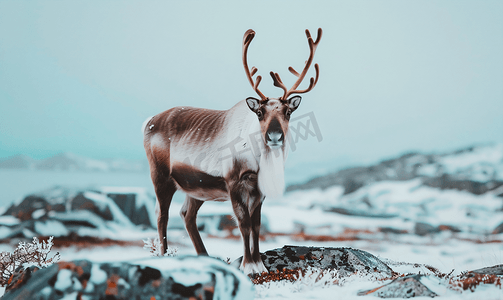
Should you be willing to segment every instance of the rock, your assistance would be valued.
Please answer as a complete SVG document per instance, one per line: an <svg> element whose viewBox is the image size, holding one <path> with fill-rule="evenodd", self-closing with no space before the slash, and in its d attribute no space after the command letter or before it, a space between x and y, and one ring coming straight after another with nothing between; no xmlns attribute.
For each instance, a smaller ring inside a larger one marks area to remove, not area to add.
<svg viewBox="0 0 503 300"><path fill-rule="evenodd" d="M437 227L431 225L426 223L421 222L417 222L414 227L414 232L416 235L423 236L434 234L438 233L442 231L449 231L453 233L458 233L462 231L458 228L459 227L448 225L440 225Z"/></svg>
<svg viewBox="0 0 503 300"><path fill-rule="evenodd" d="M204 232L214 236L225 237L233 237L231 236L239 237L240 235L237 224L235 218L233 214L221 214L217 213L205 214L204 213L197 216L197 223L199 232ZM266 215L262 215L261 222L260 235L266 235L269 231L269 225L268 220ZM185 230L185 226L182 222L180 229ZM172 222L172 219L169 220Z"/></svg>
<svg viewBox="0 0 503 300"><path fill-rule="evenodd" d="M391 227L380 227L378 231L386 234L392 233L390 234L406 234L409 232L406 230L393 228Z"/></svg>
<svg viewBox="0 0 503 300"><path fill-rule="evenodd" d="M133 224L139 225L143 225L155 228L157 226L155 213L155 203L156 201L154 197L148 195L143 188L124 188L104 187L98 190L113 200L126 216L130 219Z"/></svg>
<svg viewBox="0 0 503 300"><path fill-rule="evenodd" d="M440 232L440 229L429 224L420 222L417 222L414 227L414 233L417 235L421 236L425 236L431 234Z"/></svg>
<svg viewBox="0 0 503 300"><path fill-rule="evenodd" d="M86 227L85 236L112 237L117 228L129 228L141 230L154 227L152 220L155 220L155 197L149 197L142 188L122 188L80 189L60 187L56 187L25 197L19 204L14 204L5 211L4 216L11 216L20 221L13 224L0 224L0 235L2 239L17 237L25 237L30 238L35 235L42 236L66 236L70 234L79 234L81 228Z"/></svg>
<svg viewBox="0 0 503 300"><path fill-rule="evenodd" d="M438 295L432 291L419 280L424 276L415 274L398 278L394 280L390 283L374 289L365 291L362 291L357 294L360 296L369 295L373 295L382 298L400 298L423 297L434 297Z"/></svg>
<svg viewBox="0 0 503 300"><path fill-rule="evenodd" d="M493 231L492 234L498 234L503 233L503 222L497 226Z"/></svg>
<svg viewBox="0 0 503 300"><path fill-rule="evenodd" d="M52 203L42 195L29 195L22 200L22 202L17 205L12 205L7 209L3 215L9 215L17 218L22 221L32 220L34 217L32 214L36 211L46 212L49 210L60 211L64 211L64 206L60 203Z"/></svg>
<svg viewBox="0 0 503 300"><path fill-rule="evenodd" d="M489 191L491 191L503 186L503 181L492 180L487 182L482 182L466 179L461 179L457 178L453 175L443 174L442 176L430 178L425 178L422 183L427 186L443 189L449 189L464 190L476 195L481 195Z"/></svg>
<svg viewBox="0 0 503 300"><path fill-rule="evenodd" d="M380 181L404 181L422 177L423 185L443 189L452 189L463 190L476 195L480 195L497 189L503 186L502 176L500 172L503 161L493 159L501 156L503 149L502 143L495 145L490 145L470 147L461 150L443 154L432 154L410 153L391 159L382 161L372 166L347 168L333 173L313 178L305 183L287 186L286 191L317 189L326 189L336 185L344 187L344 195L352 193L369 184ZM470 164L460 164L458 168L451 162L464 159Z"/></svg>
<svg viewBox="0 0 503 300"><path fill-rule="evenodd" d="M187 256L183 257L165 257L141 261L137 264L121 263L107 263L99 264L84 260L69 262L60 262L49 267L41 269L33 267L18 271L11 282L7 287L3 300L42 299L116 299L250 299L254 297L252 284L248 277L236 269L217 259L201 256Z"/></svg>
<svg viewBox="0 0 503 300"><path fill-rule="evenodd" d="M68 201L71 211L85 210L89 211L97 215L106 221L110 221L114 219L114 217L110 209L110 206L96 201L95 197L96 193L88 192L79 192L76 196L72 198Z"/></svg>
<svg viewBox="0 0 503 300"><path fill-rule="evenodd" d="M310 267L326 270L338 270L340 276L348 276L357 272L363 275L369 274L374 275L380 278L385 278L393 275L394 271L372 254L361 250L349 248L337 248L290 246L286 246L279 248L273 250L267 251L261 255L263 263L269 272L283 271L283 269L292 270L300 268L303 269ZM231 264L235 266L239 266L241 262L242 256Z"/></svg>
<svg viewBox="0 0 503 300"><path fill-rule="evenodd" d="M487 267L471 271L472 273L476 273L484 275L495 275L502 276L503 274L503 264L499 265L496 265L491 267Z"/></svg>
<svg viewBox="0 0 503 300"><path fill-rule="evenodd" d="M382 161L379 164L367 167L355 167L344 169L334 173L314 178L303 184L298 184L287 186L286 191L302 190L319 188L324 189L332 186L339 185L344 187L344 194L351 194L369 183L386 180L397 180L401 181L413 179L418 176L417 171L421 165L434 161L434 155L425 155L417 153L409 153L394 159Z"/></svg>
<svg viewBox="0 0 503 300"><path fill-rule="evenodd" d="M323 210L327 212L339 213L340 214L352 216L356 216L372 218L393 218L399 216L396 214L391 214L383 213L372 211L372 209L364 210L352 209L340 207L327 207L323 209Z"/></svg>

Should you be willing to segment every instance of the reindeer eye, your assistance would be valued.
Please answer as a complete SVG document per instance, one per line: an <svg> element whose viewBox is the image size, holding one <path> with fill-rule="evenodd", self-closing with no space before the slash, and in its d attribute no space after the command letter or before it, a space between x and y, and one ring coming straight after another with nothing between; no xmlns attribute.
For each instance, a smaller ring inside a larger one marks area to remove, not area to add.
<svg viewBox="0 0 503 300"><path fill-rule="evenodd" d="M260 110L259 109L256 113L259 119L261 119L263 115L262 116L262 111Z"/></svg>
<svg viewBox="0 0 503 300"><path fill-rule="evenodd" d="M291 114L291 111L289 110L287 110L286 115L287 118L289 118Z"/></svg>

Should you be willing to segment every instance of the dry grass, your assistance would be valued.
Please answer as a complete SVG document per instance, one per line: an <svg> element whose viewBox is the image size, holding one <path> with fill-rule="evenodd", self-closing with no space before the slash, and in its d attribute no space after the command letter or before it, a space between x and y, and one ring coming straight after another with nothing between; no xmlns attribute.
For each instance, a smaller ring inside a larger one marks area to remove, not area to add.
<svg viewBox="0 0 503 300"><path fill-rule="evenodd" d="M456 277L449 280L450 288L457 290L461 289L465 291L469 289L473 293L478 285L482 284L493 284L502 289L502 281L500 276L494 275L490 275L480 274L472 272L468 272Z"/></svg>

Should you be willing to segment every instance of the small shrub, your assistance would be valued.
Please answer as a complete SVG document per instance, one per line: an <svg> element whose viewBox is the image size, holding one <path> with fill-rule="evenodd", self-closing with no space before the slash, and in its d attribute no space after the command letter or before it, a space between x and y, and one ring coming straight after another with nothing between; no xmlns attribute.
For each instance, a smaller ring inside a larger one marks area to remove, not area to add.
<svg viewBox="0 0 503 300"><path fill-rule="evenodd" d="M479 274L472 272L468 272L461 275L456 278L450 278L449 282L451 289L456 290L462 290L464 291L469 289L471 292L475 292L476 287L482 284L493 284L501 289L502 287L502 281L500 277L496 275Z"/></svg>
<svg viewBox="0 0 503 300"><path fill-rule="evenodd" d="M53 238L52 236L46 241L39 242L38 238L34 237L32 243L20 242L16 249L11 253L7 251L0 253L0 286L4 286L8 285L16 270L20 267L36 266L41 268L46 267L60 260L60 255L58 251L53 257L48 258L49 253L53 245Z"/></svg>
<svg viewBox="0 0 503 300"><path fill-rule="evenodd" d="M146 239L148 240L144 240L144 244L143 249L147 250L152 254L150 255L156 257L169 256L176 256L178 251L178 249L174 247L169 247L164 255L161 252L161 250L162 246L158 237L153 240L149 238Z"/></svg>

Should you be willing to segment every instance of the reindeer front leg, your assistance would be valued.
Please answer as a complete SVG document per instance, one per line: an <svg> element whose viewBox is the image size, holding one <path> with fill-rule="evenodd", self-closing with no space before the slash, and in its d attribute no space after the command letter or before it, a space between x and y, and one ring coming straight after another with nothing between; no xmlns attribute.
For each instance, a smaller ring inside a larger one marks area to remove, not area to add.
<svg viewBox="0 0 503 300"><path fill-rule="evenodd" d="M234 211L243 240L244 251L243 258L240 268L245 274L253 274L267 272L267 270L262 262L259 250L259 240L261 205L261 197L257 185L256 174L248 173L240 178L239 182L231 187L231 191L230 195ZM252 240L253 246L249 245Z"/></svg>
<svg viewBox="0 0 503 300"><path fill-rule="evenodd" d="M242 196L240 192L235 192L231 194L231 200L234 212L238 222L238 226L241 232L242 237L243 241L244 249L243 259L241 264L240 269L246 274L254 273L251 267L252 259L250 249L251 218L247 208L246 202L245 204Z"/></svg>
<svg viewBox="0 0 503 300"><path fill-rule="evenodd" d="M255 265L255 273L259 273L268 272L268 271L262 261L261 256L259 249L259 239L261 224L261 213L262 199L257 199L254 201L259 201L251 216L251 223L252 229L251 236L252 240L251 253L252 260Z"/></svg>

